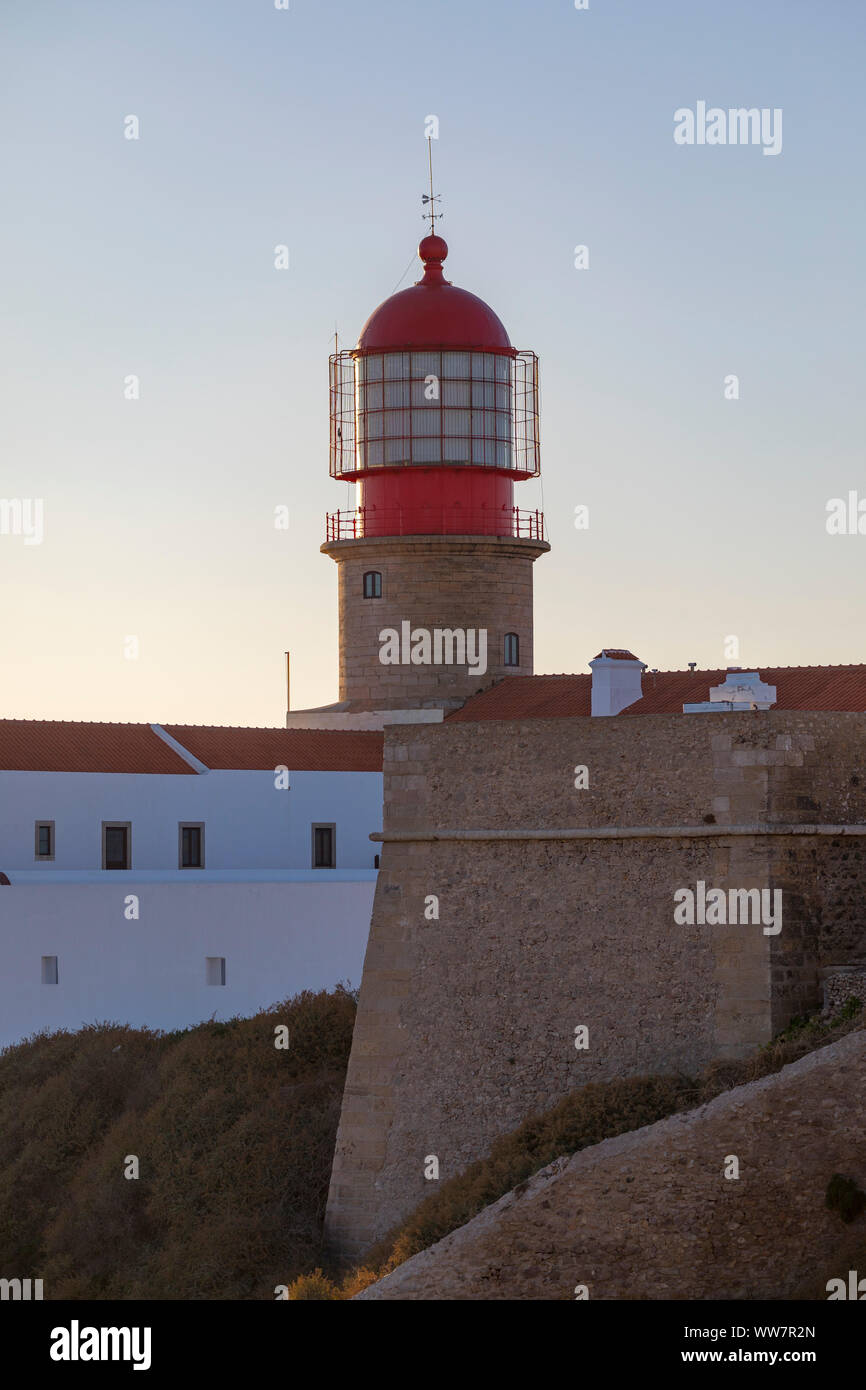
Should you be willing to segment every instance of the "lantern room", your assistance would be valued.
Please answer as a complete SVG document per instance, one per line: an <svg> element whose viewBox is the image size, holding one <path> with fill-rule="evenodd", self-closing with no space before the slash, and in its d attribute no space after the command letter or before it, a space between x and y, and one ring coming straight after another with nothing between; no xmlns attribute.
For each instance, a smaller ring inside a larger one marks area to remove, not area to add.
<svg viewBox="0 0 866 1390"><path fill-rule="evenodd" d="M497 535L543 539L543 519L540 512L521 512L514 506L513 483L539 475L537 358L534 353L513 348L501 320L482 300L446 281L442 267L449 249L441 236L429 234L418 246L425 273L417 284L388 298L368 319L355 348L331 355L330 364L330 470L333 478L358 484L357 510L328 516L327 541L393 535Z"/></svg>

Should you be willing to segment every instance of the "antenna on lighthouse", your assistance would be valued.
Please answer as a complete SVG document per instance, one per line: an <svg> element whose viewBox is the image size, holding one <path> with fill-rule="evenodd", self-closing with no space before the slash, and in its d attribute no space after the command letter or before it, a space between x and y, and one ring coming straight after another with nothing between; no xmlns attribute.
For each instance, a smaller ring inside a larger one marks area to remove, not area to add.
<svg viewBox="0 0 866 1390"><path fill-rule="evenodd" d="M435 235L435 222L438 216L441 221L442 214L435 211L435 203L441 200L441 195L434 194L432 155L432 136L427 136L430 186L430 194L422 194L422 202L425 206L425 210L422 214L422 218L430 217L431 235Z"/></svg>

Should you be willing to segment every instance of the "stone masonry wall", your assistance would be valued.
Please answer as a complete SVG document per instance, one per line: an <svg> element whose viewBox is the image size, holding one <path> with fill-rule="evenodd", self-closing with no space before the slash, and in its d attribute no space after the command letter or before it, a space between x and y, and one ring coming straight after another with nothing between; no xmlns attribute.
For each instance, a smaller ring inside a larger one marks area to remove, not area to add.
<svg viewBox="0 0 866 1390"><path fill-rule="evenodd" d="M533 561L549 547L543 542L502 538L464 538L448 536L376 538L330 543L322 547L339 565L340 701L350 701L352 709L412 708L428 703L457 705L502 675L527 675L533 672ZM413 629L487 629L487 670L482 675L466 666L383 665L379 660L379 631L390 627L400 632L403 620L411 623ZM504 666L504 637L507 632L518 633L520 665L515 667ZM363 598L363 575L370 570L382 573L382 598Z"/></svg>
<svg viewBox="0 0 866 1390"><path fill-rule="evenodd" d="M458 1230L359 1295L359 1299L574 1300L577 1285L585 1285L589 1298L627 1300L785 1299L796 1296L804 1280L848 1279L848 1263L834 1267L846 1228L824 1201L829 1178L838 1171L866 1189L866 1032L858 1031L768 1077L726 1093L698 1109L609 1140L552 1164ZM738 1158L739 1177L724 1177L728 1155Z"/></svg>
<svg viewBox="0 0 866 1390"><path fill-rule="evenodd" d="M735 826L866 823L866 782L854 770L866 744L866 715L769 713L464 723L389 728L385 745L385 840L338 1137L327 1218L329 1239L353 1254L384 1233L428 1194L424 1160L436 1154L441 1178L450 1177L487 1152L493 1139L586 1082L649 1072L697 1071L714 1057L742 1057L771 1038L793 1015L821 1005L821 967L866 958L865 876L862 839L724 834ZM783 924L779 935L765 934L761 924L676 925L673 894L700 881L717 888L782 888ZM449 832L554 832L575 827L687 827L700 835L617 839L451 839ZM589 1048L575 1048L575 1028L589 1028ZM589 788L574 787L577 766L588 769ZM424 914L432 894L438 901L438 921Z"/></svg>

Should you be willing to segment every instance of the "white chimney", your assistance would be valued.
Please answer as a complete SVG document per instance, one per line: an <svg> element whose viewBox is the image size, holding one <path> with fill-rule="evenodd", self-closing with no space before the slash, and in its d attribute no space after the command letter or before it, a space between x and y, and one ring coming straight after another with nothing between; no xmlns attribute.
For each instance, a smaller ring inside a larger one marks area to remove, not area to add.
<svg viewBox="0 0 866 1390"><path fill-rule="evenodd" d="M626 649L604 649L589 663L592 673L591 704L591 716L614 716L642 697L641 673L647 666Z"/></svg>

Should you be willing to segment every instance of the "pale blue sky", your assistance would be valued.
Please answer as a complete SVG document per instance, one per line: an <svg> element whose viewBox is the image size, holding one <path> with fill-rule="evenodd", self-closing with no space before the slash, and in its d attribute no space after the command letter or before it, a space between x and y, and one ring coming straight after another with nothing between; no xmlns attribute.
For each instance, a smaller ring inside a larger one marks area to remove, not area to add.
<svg viewBox="0 0 866 1390"><path fill-rule="evenodd" d="M43 497L46 535L40 547L0 534L0 715L276 725L284 718L283 650L292 648L295 707L336 700L336 566L319 552L325 511L347 506L347 490L327 476L327 360L336 321L347 345L400 278L423 229L419 207L426 176L425 116L440 117L434 156L444 202L449 278L491 302L517 344L541 355L543 499L553 551L536 564L536 670L579 672L602 645L630 647L654 668L725 665L724 637L737 633L744 665L865 662L863 595L866 536L828 537L825 502L866 486L862 409L864 12L853 0L661 0L593 0L585 13L566 0L292 1L288 13L263 0L3 2L0 95L4 213L0 230L3 318L0 498ZM754 147L677 147L672 113L697 103L783 109L783 152L775 158ZM518 487L520 505L541 505L541 483ZM290 271L273 270L274 244L290 246ZM273 508L290 505L290 532L273 530ZM590 531L573 530L575 505L590 506ZM574 245L590 246L590 270L573 269ZM128 373L140 375L141 400L123 399ZM723 399L726 374L740 376L740 400ZM122 137L127 114L140 118L138 142ZM139 660L124 659L126 636L139 637Z"/></svg>

